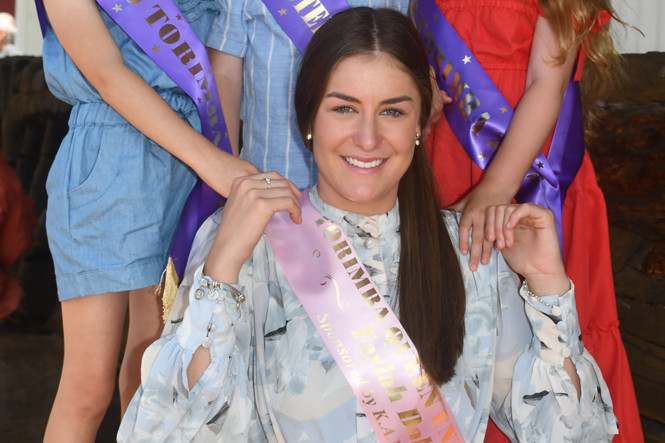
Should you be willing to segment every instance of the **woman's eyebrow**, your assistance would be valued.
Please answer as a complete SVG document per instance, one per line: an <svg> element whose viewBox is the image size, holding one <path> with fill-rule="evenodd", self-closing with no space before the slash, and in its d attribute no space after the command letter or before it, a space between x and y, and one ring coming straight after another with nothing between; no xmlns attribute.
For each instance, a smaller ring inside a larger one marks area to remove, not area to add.
<svg viewBox="0 0 665 443"><path fill-rule="evenodd" d="M351 102L356 103L360 103L360 100L354 97L334 91L329 93L324 97L331 97L338 98L342 100ZM400 103L406 101L413 101L413 98L408 96L401 96L397 97L391 98L384 100L379 103L383 105L388 104L393 104Z"/></svg>

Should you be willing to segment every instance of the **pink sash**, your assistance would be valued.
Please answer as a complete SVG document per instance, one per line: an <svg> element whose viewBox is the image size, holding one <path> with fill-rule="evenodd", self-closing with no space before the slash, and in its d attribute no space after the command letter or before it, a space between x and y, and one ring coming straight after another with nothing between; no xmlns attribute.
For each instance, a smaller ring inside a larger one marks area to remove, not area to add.
<svg viewBox="0 0 665 443"><path fill-rule="evenodd" d="M463 442L463 437L440 390L421 369L418 353L396 316L371 279L341 228L320 214L312 205L306 190L301 199L303 221L301 225L294 224L286 212L276 213L266 229L267 238L286 277L358 399L377 437L382 441Z"/></svg>

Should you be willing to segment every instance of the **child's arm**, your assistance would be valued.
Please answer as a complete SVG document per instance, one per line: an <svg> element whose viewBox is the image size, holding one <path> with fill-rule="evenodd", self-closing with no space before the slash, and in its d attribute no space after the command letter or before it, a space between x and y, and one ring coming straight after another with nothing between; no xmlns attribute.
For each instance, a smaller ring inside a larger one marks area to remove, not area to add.
<svg viewBox="0 0 665 443"><path fill-rule="evenodd" d="M149 138L188 165L209 185L223 196L228 196L233 179L258 172L253 165L221 151L188 124L140 77L125 65L121 53L103 21L93 0L43 0L52 26L65 50L85 77L95 88L103 99L130 123Z"/></svg>
<svg viewBox="0 0 665 443"><path fill-rule="evenodd" d="M559 48L557 35L544 17L538 17L530 57L524 94L516 110L503 142L480 183L460 202L454 208L463 213L460 223L460 249L463 255L469 252L469 230L473 228L469 266L472 270L476 269L480 257L487 264L495 237L491 233L485 236L485 211L488 206L509 203L517 192L527 172L543 146L556 122L559 113L565 90L571 75L576 55L575 49L568 54L565 61L561 66L553 64Z"/></svg>
<svg viewBox="0 0 665 443"><path fill-rule="evenodd" d="M227 129L234 154L238 155L239 146L240 120L240 109L243 86L243 59L211 48L207 48L209 57L215 78L225 118Z"/></svg>

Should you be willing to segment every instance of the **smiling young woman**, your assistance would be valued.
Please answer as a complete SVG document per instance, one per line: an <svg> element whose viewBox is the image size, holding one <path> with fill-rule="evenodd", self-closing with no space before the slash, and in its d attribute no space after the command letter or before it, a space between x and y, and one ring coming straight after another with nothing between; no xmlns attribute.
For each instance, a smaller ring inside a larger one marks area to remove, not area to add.
<svg viewBox="0 0 665 443"><path fill-rule="evenodd" d="M395 11L358 8L335 15L316 32L304 56L295 91L299 129L315 156L319 170L319 185L302 193L275 171L237 179L224 209L210 218L198 233L187 273L163 336L145 352L143 383L122 422L118 441L294 441L367 442L421 439L482 442L490 416L517 441L608 441L616 431L609 395L595 364L581 343L574 304L574 288L563 270L552 213L535 205L499 205L492 214L503 252L493 251L489 263L472 272L457 250L459 215L437 209L430 167L417 135L428 117L432 92L426 55L412 22ZM528 280L520 289L518 273Z"/></svg>

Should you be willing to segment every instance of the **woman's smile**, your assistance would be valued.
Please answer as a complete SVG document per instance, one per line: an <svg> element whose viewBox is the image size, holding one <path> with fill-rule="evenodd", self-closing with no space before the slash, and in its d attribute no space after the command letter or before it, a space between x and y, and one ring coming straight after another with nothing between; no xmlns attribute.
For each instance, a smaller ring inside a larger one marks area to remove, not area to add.
<svg viewBox="0 0 665 443"><path fill-rule="evenodd" d="M385 159L377 159L368 161L366 160L364 161L357 158L351 157L343 157L348 163L356 167L363 169L372 169L376 168L382 164Z"/></svg>

